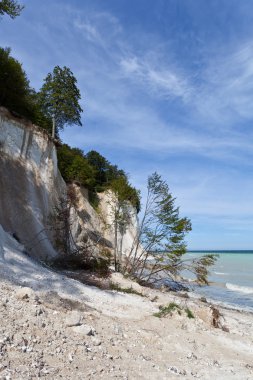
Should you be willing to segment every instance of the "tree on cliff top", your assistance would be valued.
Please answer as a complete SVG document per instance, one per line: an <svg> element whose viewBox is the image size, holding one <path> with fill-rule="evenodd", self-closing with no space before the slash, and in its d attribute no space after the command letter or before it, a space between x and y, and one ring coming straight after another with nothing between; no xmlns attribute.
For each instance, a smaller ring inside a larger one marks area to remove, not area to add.
<svg viewBox="0 0 253 380"><path fill-rule="evenodd" d="M24 6L21 5L16 2L18 1L10 0L4 0L0 1L0 15L2 15L6 14L10 16L12 18L19 16L24 7Z"/></svg>
<svg viewBox="0 0 253 380"><path fill-rule="evenodd" d="M44 83L38 95L42 110L46 116L51 118L53 126L52 131L52 135L54 138L55 132L58 133L60 129L63 129L65 125L69 125L76 124L81 126L81 112L83 111L78 101L81 99L80 92L76 85L77 81L70 69L64 66L63 68L56 66L53 70L53 72L48 74L44 81Z"/></svg>
<svg viewBox="0 0 253 380"><path fill-rule="evenodd" d="M37 100L37 95L34 89L31 88L26 74L22 67L21 63L11 56L11 48L0 48L0 106L4 106L10 110L15 112L22 116L27 118L36 124L45 129L49 130L50 122L43 113Z"/></svg>
<svg viewBox="0 0 253 380"><path fill-rule="evenodd" d="M0 105L17 112L25 116L30 116L29 109L29 102L31 91L28 80L26 74L21 65L16 59L11 56L11 48L0 48Z"/></svg>

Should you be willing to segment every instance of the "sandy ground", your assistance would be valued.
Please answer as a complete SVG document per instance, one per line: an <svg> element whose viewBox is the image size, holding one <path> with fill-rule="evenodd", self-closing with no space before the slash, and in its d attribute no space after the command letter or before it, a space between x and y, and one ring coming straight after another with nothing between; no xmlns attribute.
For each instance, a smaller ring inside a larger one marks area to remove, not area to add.
<svg viewBox="0 0 253 380"><path fill-rule="evenodd" d="M242 380L253 379L253 315L249 313L219 308L221 315L217 328L213 327L213 312L209 304L177 295L144 288L132 283L115 273L111 279L123 287L131 286L145 296L106 291L88 286L41 266L22 253L22 247L0 228L0 379L96 379L100 378L117 379L206 379L233 379ZM158 318L153 315L162 306L168 305L171 301L181 306L180 315L177 310L163 318ZM192 312L195 318L189 319L184 311L188 307Z"/></svg>

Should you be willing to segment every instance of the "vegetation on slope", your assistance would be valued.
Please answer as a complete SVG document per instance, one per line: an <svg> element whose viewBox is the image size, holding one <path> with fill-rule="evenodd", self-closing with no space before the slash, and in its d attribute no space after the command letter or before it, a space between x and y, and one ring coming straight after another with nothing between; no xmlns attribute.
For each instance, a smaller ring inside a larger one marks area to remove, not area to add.
<svg viewBox="0 0 253 380"><path fill-rule="evenodd" d="M123 170L118 168L117 165L112 165L107 159L97 152L93 150L86 154L81 150L77 148L71 148L66 143L58 147L58 163L59 169L66 183L77 182L89 189L91 202L94 198L94 194L110 189L115 190L115 188L121 186L121 191L120 193L124 200L129 201L136 209L138 213L140 209L140 195L139 191L129 184L127 176Z"/></svg>

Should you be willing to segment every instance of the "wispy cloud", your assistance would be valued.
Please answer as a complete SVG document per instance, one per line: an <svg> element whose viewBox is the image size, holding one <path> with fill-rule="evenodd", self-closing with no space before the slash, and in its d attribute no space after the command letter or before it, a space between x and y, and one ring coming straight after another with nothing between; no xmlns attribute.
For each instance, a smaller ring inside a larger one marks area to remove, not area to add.
<svg viewBox="0 0 253 380"><path fill-rule="evenodd" d="M80 14L79 12L74 14L73 23L75 29L82 33L83 36L89 41L100 45L104 47L112 44L114 38L120 34L122 30L121 26L117 18L111 14L107 12L94 12L87 12Z"/></svg>
<svg viewBox="0 0 253 380"><path fill-rule="evenodd" d="M190 95L191 91L191 87L186 78L182 77L174 70L168 67L160 67L163 66L161 62L156 66L145 57L139 57L136 56L132 57L124 57L120 62L120 64L124 74L133 80L138 80L140 84L147 87L148 90L152 92L155 96L169 98L173 97L177 97L181 98L186 101Z"/></svg>
<svg viewBox="0 0 253 380"><path fill-rule="evenodd" d="M88 20L86 22L79 19L76 19L74 22L74 26L78 29L83 31L85 33L86 37L89 41L101 43L102 39L100 34L96 27Z"/></svg>
<svg viewBox="0 0 253 380"><path fill-rule="evenodd" d="M195 104L196 108L203 118L205 118L209 124L211 123L218 126L222 124L226 127L240 124L244 120L249 120L253 118L252 98L253 90L253 44L251 40L245 43L245 42L234 47L233 51L226 52L226 49L220 53L219 57L211 58L203 69L201 77L202 82L196 89Z"/></svg>

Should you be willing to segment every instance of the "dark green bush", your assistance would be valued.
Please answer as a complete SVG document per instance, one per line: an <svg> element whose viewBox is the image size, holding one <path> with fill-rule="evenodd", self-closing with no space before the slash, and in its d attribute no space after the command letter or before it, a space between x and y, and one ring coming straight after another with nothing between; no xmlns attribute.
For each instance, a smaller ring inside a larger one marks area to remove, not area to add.
<svg viewBox="0 0 253 380"><path fill-rule="evenodd" d="M0 48L0 106L4 106L11 111L13 111L21 116L29 119L34 123L47 130L50 131L51 127L51 122L43 113L37 101L37 94L34 89L30 87L30 84L26 74L22 67L22 64L12 57L10 48Z"/></svg>
<svg viewBox="0 0 253 380"><path fill-rule="evenodd" d="M130 185L127 177L123 170L118 169L118 167L109 163L102 155L95 151L91 151L85 155L80 149L72 148L66 144L60 145L57 150L58 154L58 167L66 183L77 182L85 187L89 189L89 200L95 209L98 205L98 198L96 194L104 191L108 189L111 189L117 193L126 200L128 200L136 209L138 213L140 209L140 192ZM120 186L120 193L117 191Z"/></svg>

